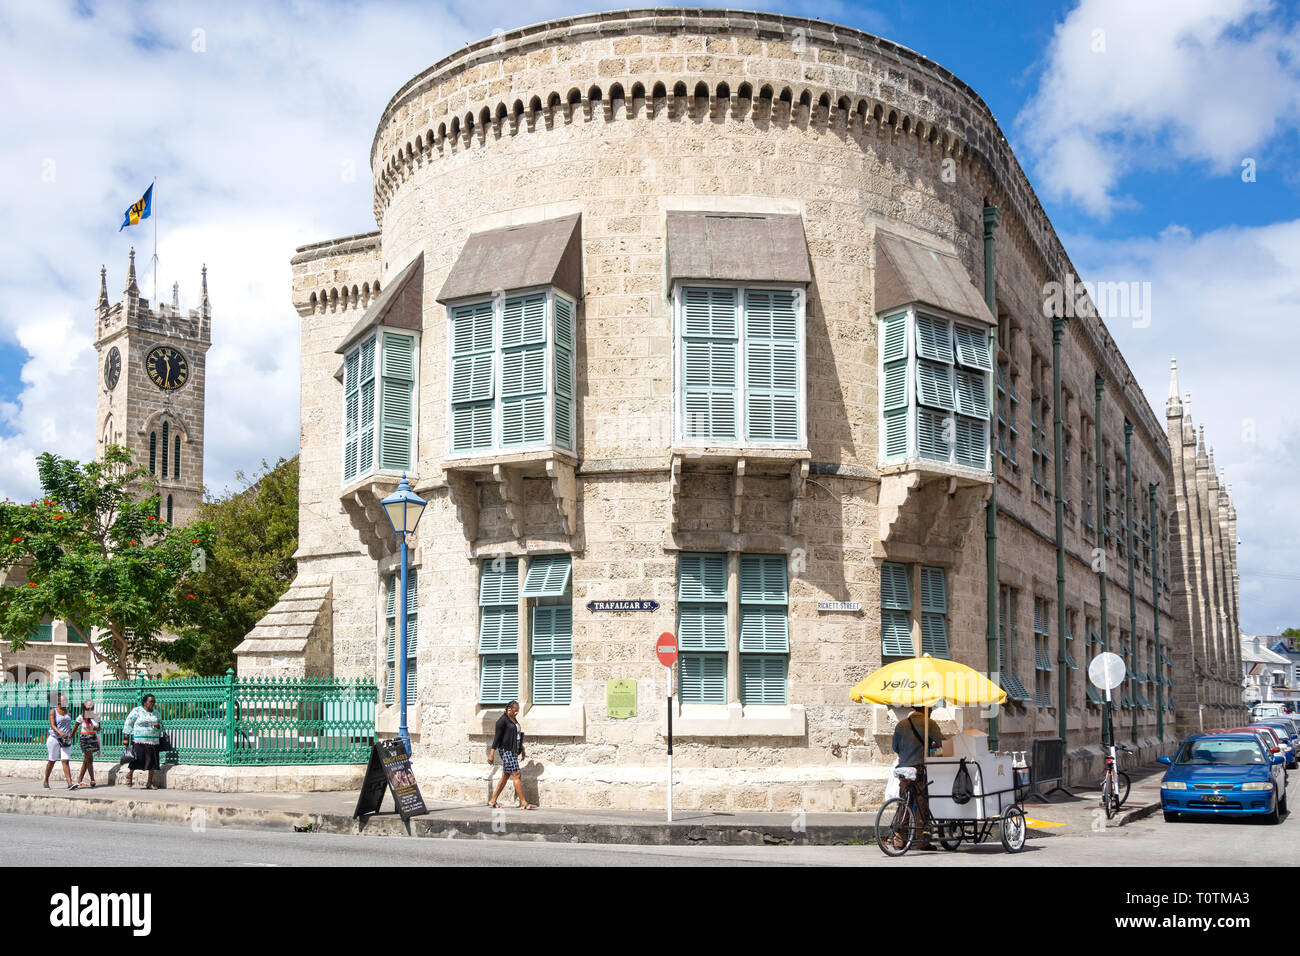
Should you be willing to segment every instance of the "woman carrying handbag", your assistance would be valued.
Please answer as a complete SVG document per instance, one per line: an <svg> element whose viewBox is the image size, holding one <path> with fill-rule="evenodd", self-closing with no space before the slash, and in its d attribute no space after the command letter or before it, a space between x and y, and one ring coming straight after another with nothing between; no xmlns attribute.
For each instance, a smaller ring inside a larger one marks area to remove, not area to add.
<svg viewBox="0 0 1300 956"><path fill-rule="evenodd" d="M127 787L133 786L133 775L136 770L147 770L146 789L159 789L154 782L154 774L160 767L160 739L162 735L162 724L160 716L155 710L155 697L151 694L145 694L141 705L133 709L127 716L123 730L127 746L134 754L128 764Z"/></svg>

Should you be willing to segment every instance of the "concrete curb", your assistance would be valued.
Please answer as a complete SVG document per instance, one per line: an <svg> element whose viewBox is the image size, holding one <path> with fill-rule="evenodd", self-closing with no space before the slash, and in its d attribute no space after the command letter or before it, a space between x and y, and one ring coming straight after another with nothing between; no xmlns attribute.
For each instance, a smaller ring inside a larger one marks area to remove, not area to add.
<svg viewBox="0 0 1300 956"><path fill-rule="evenodd" d="M1127 810L1122 811L1117 826L1124 826L1128 824L1151 816L1161 810L1161 804L1158 799L1157 801Z"/></svg>

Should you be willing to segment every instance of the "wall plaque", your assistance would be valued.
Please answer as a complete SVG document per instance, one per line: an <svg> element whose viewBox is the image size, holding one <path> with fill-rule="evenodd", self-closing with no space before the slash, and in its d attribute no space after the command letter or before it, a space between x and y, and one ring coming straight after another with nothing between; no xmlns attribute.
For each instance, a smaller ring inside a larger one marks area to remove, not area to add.
<svg viewBox="0 0 1300 956"><path fill-rule="evenodd" d="M635 681L630 679L614 679L606 682L606 701L607 717L621 719L632 717L636 715L636 702L637 686Z"/></svg>

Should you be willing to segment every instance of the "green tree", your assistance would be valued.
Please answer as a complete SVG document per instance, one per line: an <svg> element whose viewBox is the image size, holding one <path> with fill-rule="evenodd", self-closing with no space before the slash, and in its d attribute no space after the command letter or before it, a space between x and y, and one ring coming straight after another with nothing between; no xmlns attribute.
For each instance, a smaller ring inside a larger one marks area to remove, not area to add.
<svg viewBox="0 0 1300 956"><path fill-rule="evenodd" d="M219 675L235 665L234 649L289 587L296 573L295 555L298 539L298 456L269 465L264 459L258 476L251 483L242 471L236 477L245 487L201 505L201 516L213 529L212 550L206 555L205 570L190 581L188 588L195 595L196 619L182 634L172 658L188 670L209 676Z"/></svg>
<svg viewBox="0 0 1300 956"><path fill-rule="evenodd" d="M8 586L0 587L0 637L19 650L47 617L63 619L83 631L94 659L108 664L119 679L128 678L128 668L145 661L170 660L174 645L160 637L194 626L202 616L189 584L197 578L202 554L211 548L211 526L204 521L178 528L157 518L159 500L152 477L143 468L133 468L129 450L109 445L102 460L85 464L47 453L37 459L43 497L26 505L6 501L0 509L0 563ZM101 629L92 641L89 628Z"/></svg>

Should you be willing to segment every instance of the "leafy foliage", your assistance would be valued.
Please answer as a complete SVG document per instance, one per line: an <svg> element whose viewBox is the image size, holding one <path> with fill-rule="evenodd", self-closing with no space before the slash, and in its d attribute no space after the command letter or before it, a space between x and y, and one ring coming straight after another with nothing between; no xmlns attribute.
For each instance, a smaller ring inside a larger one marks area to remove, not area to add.
<svg viewBox="0 0 1300 956"><path fill-rule="evenodd" d="M181 529L157 518L159 500L153 478L144 468L133 468L129 450L109 445L102 460L84 464L47 453L37 459L43 497L26 505L6 501L0 508L0 567L6 571L6 586L0 588L0 637L19 650L47 617L74 623L86 636L94 658L109 663L118 678L127 678L129 667L143 661L170 660L175 646L159 639L163 633L180 633L203 620L191 584L199 577L197 555L212 551L212 527L205 520ZM95 641L88 641L91 627L102 629Z"/></svg>
<svg viewBox="0 0 1300 956"><path fill-rule="evenodd" d="M298 541L298 456L287 460L282 458L270 467L264 459L258 476L251 483L241 471L237 477L246 487L201 505L201 516L212 529L212 550L206 555L206 569L187 584L194 597L196 617L181 636L171 658L197 674L216 677L235 665L234 649L291 585L297 569L294 557Z"/></svg>

